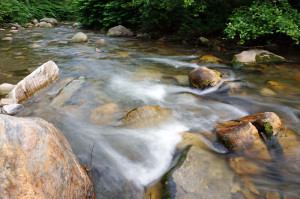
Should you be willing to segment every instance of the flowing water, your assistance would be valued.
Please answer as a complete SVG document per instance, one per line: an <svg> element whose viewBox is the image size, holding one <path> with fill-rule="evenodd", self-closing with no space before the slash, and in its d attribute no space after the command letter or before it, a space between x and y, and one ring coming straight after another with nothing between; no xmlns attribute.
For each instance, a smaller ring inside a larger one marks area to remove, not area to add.
<svg viewBox="0 0 300 199"><path fill-rule="evenodd" d="M196 132L201 130L212 131L215 124L259 112L270 111L276 112L281 118L286 127L300 134L300 62L299 51L290 50L282 53L290 62L282 65L274 65L250 67L246 70L233 70L230 65L222 64L204 64L227 75L222 81L233 81L239 88L230 90L220 86L202 91L189 87L187 76L197 65L190 61L199 57L195 53L198 49L192 46L170 43L162 43L154 41L142 41L130 38L112 38L96 32L85 31L89 38L89 43L71 44L67 42L77 30L63 26L50 29L24 29L13 35L14 39L11 43L0 41L0 83L11 83L15 84L43 63L49 60L54 60L60 69L60 80L49 86L25 103L25 109L18 115L23 116L35 116L43 118L60 128L70 143L81 163L92 167L91 175L98 198L143 198L144 187L158 179L170 169L176 146L181 140L181 132L185 131ZM172 110L174 118L160 125L136 129L118 127L118 120L112 125L104 125L92 123L89 119L90 112L97 107L108 103L115 103L119 106L118 119L122 118L130 110L145 105L157 105ZM295 198L300 196L300 166L289 167L285 160L279 158L266 166L275 172L270 172L265 175L250 176L260 192L273 191L283 194L287 193ZM77 78L81 76L85 78L81 88L69 99L63 107L49 106L52 100L62 87L62 80L69 77ZM212 149L219 153L219 157L227 160L231 156L223 147L214 145ZM213 53L228 62L237 51L230 51L226 53ZM266 83L269 80L283 83L285 87L275 88ZM96 43L100 39L106 39L106 44ZM4 36L7 31L0 31L0 35ZM102 52L94 52L96 47ZM90 165L92 152L92 166Z"/></svg>

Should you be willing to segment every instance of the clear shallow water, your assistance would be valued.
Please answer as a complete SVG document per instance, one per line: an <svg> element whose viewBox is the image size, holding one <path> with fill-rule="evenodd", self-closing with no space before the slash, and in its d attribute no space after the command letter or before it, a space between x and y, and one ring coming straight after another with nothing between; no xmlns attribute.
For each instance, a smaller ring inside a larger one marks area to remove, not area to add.
<svg viewBox="0 0 300 199"><path fill-rule="evenodd" d="M192 69L198 67L191 60L197 58L194 52L198 51L195 47L151 41L142 41L125 38L110 38L96 32L85 31L89 38L89 42L82 44L68 44L67 42L73 35L76 30L65 27L58 27L51 29L44 29L22 30L14 35L14 41L10 43L0 41L0 83L17 83L34 69L50 59L56 62L60 69L60 78L84 76L85 80L84 84L67 103L64 107L49 107L50 102L60 89L59 82L48 87L27 102L21 116L39 116L55 124L64 133L82 164L90 165L90 159L93 146L92 177L98 198L142 198L145 186L158 179L169 169L175 150L176 145L181 139L180 132L187 131L196 132L202 130L211 131L217 123L259 112L274 111L280 116L286 127L293 130L299 135L300 121L300 63L295 51L285 55L292 62L284 65L252 67L247 70L234 70L228 65L207 64L208 66L228 75L223 81L234 81L241 87L228 93L228 89L219 87L200 91L189 87L186 77ZM118 105L120 118L133 108L145 105L158 105L172 110L174 118L158 126L153 126L143 129L129 129L113 126L95 125L89 119L89 114L95 108L106 103L114 103ZM299 195L299 183L300 166L290 169L283 159L279 158L268 164L272 171L280 170L281 174L271 172L263 176L251 176L252 180L260 191L278 191L282 193L288 192L295 196ZM286 84L286 89L275 89L266 84L270 80ZM215 55L226 60L231 58L233 52ZM97 44L97 40L103 38L107 40L105 44ZM219 157L226 159L231 155L223 154ZM102 52L97 54L94 48L99 48ZM224 152L223 148L215 148L220 152ZM32 47L36 43L41 47ZM274 92L267 91L262 89L270 89ZM6 32L0 32L3 36Z"/></svg>

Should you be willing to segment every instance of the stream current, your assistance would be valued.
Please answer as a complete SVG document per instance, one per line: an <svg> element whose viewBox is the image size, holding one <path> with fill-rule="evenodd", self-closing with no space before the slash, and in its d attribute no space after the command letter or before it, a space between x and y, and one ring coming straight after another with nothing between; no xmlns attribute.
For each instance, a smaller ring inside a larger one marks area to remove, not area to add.
<svg viewBox="0 0 300 199"><path fill-rule="evenodd" d="M122 198L143 198L144 187L157 180L169 170L175 153L176 145L182 140L180 132L212 131L214 126L218 123L256 113L268 111L277 113L287 128L300 134L300 62L299 51L288 50L280 53L290 61L280 65L263 65L241 70L234 70L230 65L222 64L202 64L227 75L222 81L234 81L240 88L236 90L230 90L219 86L202 91L190 87L187 78L190 71L199 66L190 61L199 57L196 51L200 49L187 45L151 41L143 41L132 38L122 38L108 37L97 32L85 31L89 38L89 43L71 44L67 42L77 30L61 26L50 29L24 29L13 35L14 39L11 43L0 41L0 83L9 83L16 84L37 67L49 60L53 60L60 69L60 80L44 89L24 104L25 108L18 116L29 116L40 117L52 123L61 130L68 140L80 163L90 166L91 152L93 150L92 170L91 174L97 198L117 199ZM118 114L120 119L130 110L145 105L155 105L171 109L175 119L159 125L136 129L123 128L116 125L104 125L92 123L89 119L90 112L97 107L109 103L116 103L119 109ZM287 192L296 199L300 194L300 168L290 171L283 160L270 162L269 168L277 168L287 167L279 178L275 172L265 176L254 176L253 179L259 191L274 191ZM62 87L59 81L69 77L77 78L81 76L85 78L81 88L69 99L63 107L53 107L49 105ZM201 54L212 54L226 61L230 61L232 56L239 51L229 51L225 53L219 53L207 51ZM220 145L211 145L212 150L216 152L220 158L227 160L231 155ZM270 87L266 82L270 80L283 83L288 87L285 89L277 90ZM100 39L105 39L106 43L96 43ZM7 32L1 31L0 36L4 36ZM102 52L94 52L97 47Z"/></svg>

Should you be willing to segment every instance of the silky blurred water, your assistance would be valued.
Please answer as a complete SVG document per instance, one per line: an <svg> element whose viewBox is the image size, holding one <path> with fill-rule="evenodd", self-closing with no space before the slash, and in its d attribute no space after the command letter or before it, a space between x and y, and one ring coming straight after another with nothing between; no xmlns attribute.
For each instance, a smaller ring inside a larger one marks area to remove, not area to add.
<svg viewBox="0 0 300 199"><path fill-rule="evenodd" d="M64 107L54 107L48 106L60 89L59 82L54 83L39 93L25 104L25 109L19 116L35 116L43 118L60 128L68 140L81 163L90 166L91 152L93 147L92 171L91 175L98 198L108 198L112 199L127 198L143 198L144 187L161 177L170 167L176 146L181 140L180 133L186 131L196 132L202 130L211 131L217 123L245 116L250 114L267 111L276 112L281 118L286 127L300 134L300 81L300 57L295 55L300 52L290 51L284 54L290 62L283 65L271 65L251 67L247 70L233 70L230 65L222 64L202 64L219 71L227 75L217 87L202 91L189 87L187 76L189 72L198 66L190 61L199 57L195 52L199 50L193 46L152 41L142 41L131 38L111 38L99 33L90 31L84 31L89 37L89 43L73 44L68 44L68 41L78 30L63 26L50 29L24 29L13 35L14 40L10 42L0 41L0 83L10 83L15 84L43 63L49 60L54 60L60 69L60 79L83 76L85 81L81 88L66 103ZM171 109L174 117L161 124L139 129L130 129L117 126L118 122L109 126L93 124L89 119L89 114L94 108L109 103L116 103L119 108L119 119L132 109L145 105L156 105ZM260 191L277 191L281 193L289 192L293 196L297 197L300 193L298 189L300 185L299 178L300 170L299 165L290 169L283 159L279 158L268 164L268 168L281 169L283 177L277 178L276 171L264 176L251 176ZM236 51L230 51L226 53L208 52L202 54L213 54L228 62ZM277 90L266 84L270 80L286 84L286 89ZM240 88L231 90L220 85L227 81L233 81ZM221 153L220 158L228 159L223 148L212 148L216 151ZM96 43L100 39L105 39L107 43ZM1 31L0 36L4 36L7 32ZM94 52L97 47L101 52Z"/></svg>

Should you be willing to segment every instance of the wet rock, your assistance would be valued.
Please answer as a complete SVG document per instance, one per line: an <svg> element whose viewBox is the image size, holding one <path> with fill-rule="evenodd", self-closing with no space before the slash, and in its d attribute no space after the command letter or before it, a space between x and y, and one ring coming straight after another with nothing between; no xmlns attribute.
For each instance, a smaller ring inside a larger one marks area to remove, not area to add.
<svg viewBox="0 0 300 199"><path fill-rule="evenodd" d="M120 52L115 52L115 54L119 55L119 56L124 58L129 56L133 53L129 51L118 51Z"/></svg>
<svg viewBox="0 0 300 199"><path fill-rule="evenodd" d="M11 30L17 30L17 27L13 27L15 26L11 27Z"/></svg>
<svg viewBox="0 0 300 199"><path fill-rule="evenodd" d="M116 121L113 116L118 110L118 105L113 103L108 103L110 104L101 105L103 106L98 107L91 112L89 118L92 123L104 125L115 122Z"/></svg>
<svg viewBox="0 0 300 199"><path fill-rule="evenodd" d="M31 47L34 48L38 48L43 47L41 45L34 43L34 45L33 43Z"/></svg>
<svg viewBox="0 0 300 199"><path fill-rule="evenodd" d="M81 76L81 77L78 78L72 81L59 92L59 93L53 100L50 104L50 106L54 106L58 107L62 106L72 97L75 92L79 90L84 82L85 82L85 78Z"/></svg>
<svg viewBox="0 0 300 199"><path fill-rule="evenodd" d="M265 160L271 160L268 150L266 146L260 138L258 131L254 125L250 122L244 121L240 122L230 121L218 125L214 127L217 134L218 139L230 150L235 152L241 155L246 155L244 156Z"/></svg>
<svg viewBox="0 0 300 199"><path fill-rule="evenodd" d="M24 106L20 104L12 104L8 105L4 105L2 108L2 112L7 115L14 115L16 114L24 108Z"/></svg>
<svg viewBox="0 0 300 199"><path fill-rule="evenodd" d="M81 23L80 22L76 22L72 24L73 29L74 28L76 28L80 27Z"/></svg>
<svg viewBox="0 0 300 199"><path fill-rule="evenodd" d="M38 24L38 20L37 19L33 19L32 22L34 25Z"/></svg>
<svg viewBox="0 0 300 199"><path fill-rule="evenodd" d="M170 175L175 185L174 197L170 197L178 199L186 198L190 199L209 198L214 199L225 198L231 198L231 194L230 190L233 185L233 179L234 175L233 172L228 169L225 161L214 154L206 150L194 146L189 149L183 162L180 166L173 171Z"/></svg>
<svg viewBox="0 0 300 199"><path fill-rule="evenodd" d="M290 169L293 168L294 170L299 172L300 171L299 167L300 159L299 160L300 154L300 143L298 135L294 132L290 130L286 129L284 129L277 134L276 138L281 148L282 153L284 158L285 158L286 164L289 164Z"/></svg>
<svg viewBox="0 0 300 199"><path fill-rule="evenodd" d="M70 43L74 43L87 42L88 40L88 39L87 35L81 32L77 33L76 33L69 42Z"/></svg>
<svg viewBox="0 0 300 199"><path fill-rule="evenodd" d="M275 96L276 94L274 91L268 88L262 88L260 91L261 94L265 96Z"/></svg>
<svg viewBox="0 0 300 199"><path fill-rule="evenodd" d="M107 43L106 42L106 40L104 39L100 39L95 42L101 44Z"/></svg>
<svg viewBox="0 0 300 199"><path fill-rule="evenodd" d="M150 185L146 187L146 189L144 199L162 199L162 186L161 182L157 182L155 183Z"/></svg>
<svg viewBox="0 0 300 199"><path fill-rule="evenodd" d="M4 83L0 85L0 95L5 95L9 93L10 91L14 89L16 85L8 84L9 83Z"/></svg>
<svg viewBox="0 0 300 199"><path fill-rule="evenodd" d="M218 71L212 70L206 67L199 67L190 72L189 77L190 84L194 87L202 90L206 88L216 86L221 80L221 75Z"/></svg>
<svg viewBox="0 0 300 199"><path fill-rule="evenodd" d="M108 30L108 34L106 35L111 36L124 36L129 37L134 36L134 33L129 30L123 26L121 25L117 25L119 26L116 26L112 28L111 28Z"/></svg>
<svg viewBox="0 0 300 199"><path fill-rule="evenodd" d="M84 170L79 163L64 135L56 128L51 124L39 118L23 118L0 115L0 168L0 187L1 197L6 198L71 198L78 199L86 198L95 199L92 183Z"/></svg>
<svg viewBox="0 0 300 199"><path fill-rule="evenodd" d="M179 84L184 86L188 86L189 84L189 79L188 75L175 75L174 77Z"/></svg>
<svg viewBox="0 0 300 199"><path fill-rule="evenodd" d="M52 28L52 24L50 23L45 22L41 22L35 25L38 27L45 28Z"/></svg>
<svg viewBox="0 0 300 199"><path fill-rule="evenodd" d="M3 36L2 41L12 41L14 39L11 37L4 37Z"/></svg>
<svg viewBox="0 0 300 199"><path fill-rule="evenodd" d="M53 25L58 25L58 21L56 19L52 18L44 18L40 20L40 22L44 22L49 23Z"/></svg>
<svg viewBox="0 0 300 199"><path fill-rule="evenodd" d="M13 33L14 33L14 34L18 32L20 30L11 30L8 32Z"/></svg>
<svg viewBox="0 0 300 199"><path fill-rule="evenodd" d="M182 134L182 140L176 147L177 150L180 150L186 148L188 146L194 146L205 149L209 149L209 148L205 143L198 133L184 132Z"/></svg>
<svg viewBox="0 0 300 199"><path fill-rule="evenodd" d="M264 138L269 139L274 135L275 135L279 132L284 128L283 124L280 119L279 116L272 112L263 112L265 113L261 113L255 114L241 118L237 119L237 121L243 121L250 122L262 133Z"/></svg>
<svg viewBox="0 0 300 199"><path fill-rule="evenodd" d="M268 86L276 90L281 91L285 91L289 89L290 88L286 85L282 83L274 81L268 81L267 84Z"/></svg>
<svg viewBox="0 0 300 199"><path fill-rule="evenodd" d="M264 170L265 172L265 167L255 162L244 157L236 157L234 158L230 158L229 161L230 166L237 174L244 175L254 175L262 173Z"/></svg>
<svg viewBox="0 0 300 199"><path fill-rule="evenodd" d="M16 104L19 102L15 99L5 98L2 98L0 101L0 106L3 106L12 104Z"/></svg>
<svg viewBox="0 0 300 199"><path fill-rule="evenodd" d="M59 77L59 69L56 64L52 61L48 61L34 71L17 84L17 85L9 94L9 98L15 99L19 101L17 102L19 103L27 99L37 91L41 89Z"/></svg>
<svg viewBox="0 0 300 199"><path fill-rule="evenodd" d="M147 105L134 109L128 113L127 114L126 116L122 118L121 123L122 121L122 125L136 127L142 127L147 126L153 123L157 123L163 121L167 118L171 116L171 111L168 109L163 108L158 106Z"/></svg>
<svg viewBox="0 0 300 199"><path fill-rule="evenodd" d="M208 46L209 46L210 41L208 41L210 40L204 37L200 37L198 40L202 43L201 44Z"/></svg>
<svg viewBox="0 0 300 199"><path fill-rule="evenodd" d="M191 62L196 63L213 63L217 64L222 62L223 61L215 56L211 55L204 55L199 59L194 60Z"/></svg>
<svg viewBox="0 0 300 199"><path fill-rule="evenodd" d="M250 50L244 51L238 54L234 55L232 63L234 68L239 68L247 64L266 64L280 62L285 61L285 58L270 52L265 50L254 49Z"/></svg>

